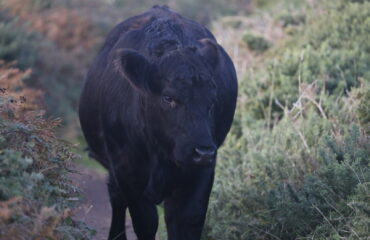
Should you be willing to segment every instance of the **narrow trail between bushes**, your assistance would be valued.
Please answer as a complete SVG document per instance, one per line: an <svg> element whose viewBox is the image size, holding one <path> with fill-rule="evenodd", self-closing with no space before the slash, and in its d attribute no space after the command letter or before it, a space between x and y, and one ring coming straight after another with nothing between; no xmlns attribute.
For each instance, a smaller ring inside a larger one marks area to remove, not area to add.
<svg viewBox="0 0 370 240"><path fill-rule="evenodd" d="M81 189L85 202L85 203L76 210L74 215L76 220L84 221L88 226L96 230L96 233L93 240L107 240L111 218L111 210L107 188L106 181L107 177L106 174L99 172L93 169L84 167L76 164L73 169L78 172L71 174L71 178L75 185ZM128 240L135 240L136 238L135 234L134 234L130 218L127 216L126 223L126 232Z"/></svg>

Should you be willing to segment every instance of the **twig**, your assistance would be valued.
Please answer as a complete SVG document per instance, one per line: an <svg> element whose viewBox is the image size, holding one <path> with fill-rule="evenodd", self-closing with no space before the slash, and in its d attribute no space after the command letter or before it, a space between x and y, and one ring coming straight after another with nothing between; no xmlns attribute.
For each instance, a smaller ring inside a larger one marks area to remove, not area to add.
<svg viewBox="0 0 370 240"><path fill-rule="evenodd" d="M331 223L329 220L322 212L316 205L313 205L313 206L320 214L328 223L338 235L339 235L339 234L336 229Z"/></svg>

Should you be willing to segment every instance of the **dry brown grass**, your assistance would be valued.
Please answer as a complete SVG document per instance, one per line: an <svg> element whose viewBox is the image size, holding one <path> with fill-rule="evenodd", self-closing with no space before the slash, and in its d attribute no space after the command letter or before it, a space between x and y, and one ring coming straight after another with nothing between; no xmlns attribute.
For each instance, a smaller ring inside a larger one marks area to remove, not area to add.
<svg viewBox="0 0 370 240"><path fill-rule="evenodd" d="M225 17L216 22L212 26L212 31L215 35L218 41L225 49L233 60L240 80L246 73L249 68L255 64L258 63L263 56L249 50L242 41L243 35L247 32L251 32L257 35L262 36L272 43L277 44L284 39L286 35L281 25L277 22L268 14L261 16L248 17L240 16L235 16ZM236 22L239 27L232 27Z"/></svg>

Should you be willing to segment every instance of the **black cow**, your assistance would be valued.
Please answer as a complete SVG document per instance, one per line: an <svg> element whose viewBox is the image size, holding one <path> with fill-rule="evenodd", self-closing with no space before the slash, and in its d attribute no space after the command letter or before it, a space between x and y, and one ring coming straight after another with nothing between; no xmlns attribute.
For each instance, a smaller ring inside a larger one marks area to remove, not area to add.
<svg viewBox="0 0 370 240"><path fill-rule="evenodd" d="M224 140L230 128L235 110L237 91L237 79L232 61L210 32L203 26L182 16L165 6L155 6L147 12L128 19L119 24L111 31L88 73L80 103L79 113L81 125L92 157L99 161L109 172L109 181L108 186L112 210L112 218L109 239L125 239L125 210L129 209L135 231L139 240L154 240L158 224L156 205L164 201L165 218L169 240L199 240L204 223L210 194L213 182L217 150Z"/></svg>

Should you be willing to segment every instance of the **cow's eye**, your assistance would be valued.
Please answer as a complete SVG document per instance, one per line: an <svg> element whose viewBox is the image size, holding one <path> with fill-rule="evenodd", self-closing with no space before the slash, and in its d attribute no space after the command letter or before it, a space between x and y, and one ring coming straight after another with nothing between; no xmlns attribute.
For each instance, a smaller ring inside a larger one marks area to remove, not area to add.
<svg viewBox="0 0 370 240"><path fill-rule="evenodd" d="M170 105L170 107L174 108L176 105L176 101L171 97L166 95L162 97L163 102L169 105Z"/></svg>

